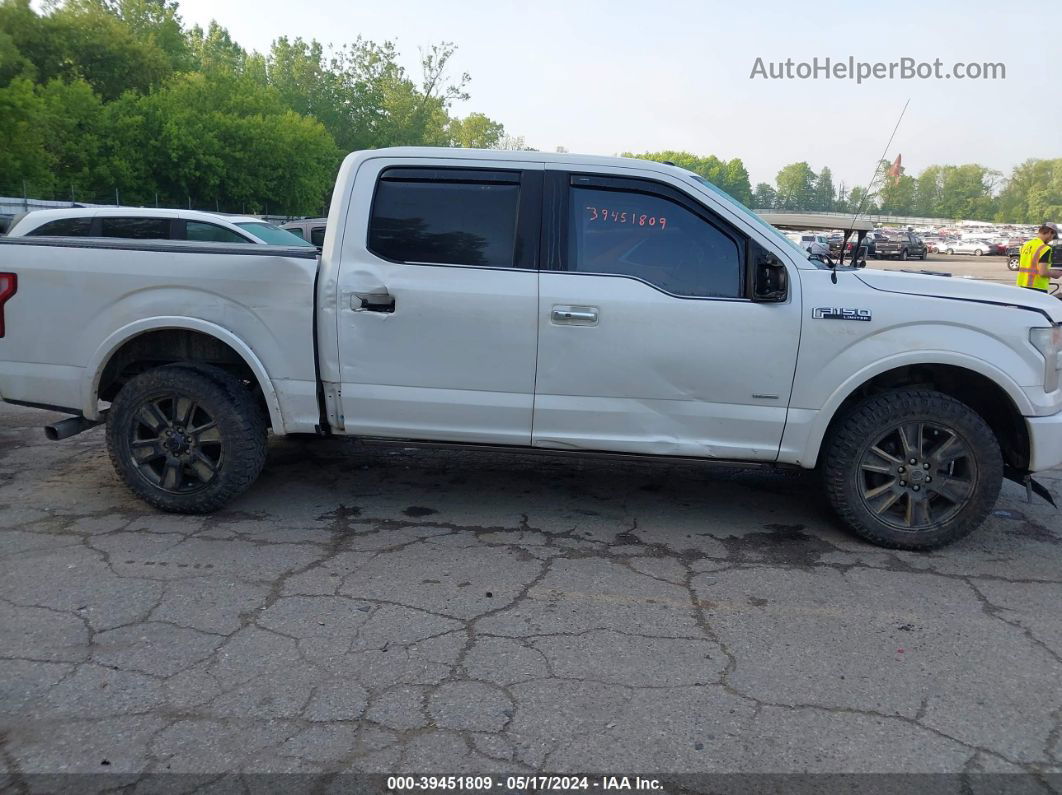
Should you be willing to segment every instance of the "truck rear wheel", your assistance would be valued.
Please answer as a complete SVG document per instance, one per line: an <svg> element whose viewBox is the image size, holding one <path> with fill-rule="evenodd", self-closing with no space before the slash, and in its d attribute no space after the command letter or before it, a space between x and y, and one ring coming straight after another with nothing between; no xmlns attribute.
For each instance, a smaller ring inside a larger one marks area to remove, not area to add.
<svg viewBox="0 0 1062 795"><path fill-rule="evenodd" d="M107 418L107 440L110 457L118 474L134 494L161 510L180 513L206 513L216 510L247 489L258 477L266 460L266 422L261 408L239 380L222 370L202 364L174 364L141 373L125 384L113 402Z"/></svg>
<svg viewBox="0 0 1062 795"><path fill-rule="evenodd" d="M869 397L846 414L830 435L823 452L822 472L829 501L843 521L860 537L883 547L911 550L929 550L963 538L981 524L998 498L1004 468L997 438L982 418L965 404L941 393L927 390L898 390Z"/></svg>

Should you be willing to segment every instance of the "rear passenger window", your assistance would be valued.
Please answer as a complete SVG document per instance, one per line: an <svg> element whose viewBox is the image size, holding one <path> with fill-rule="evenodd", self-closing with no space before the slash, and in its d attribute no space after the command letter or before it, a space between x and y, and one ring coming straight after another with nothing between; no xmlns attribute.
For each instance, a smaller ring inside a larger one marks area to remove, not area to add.
<svg viewBox="0 0 1062 795"><path fill-rule="evenodd" d="M687 297L741 297L745 242L681 205L661 196L626 190L572 188L569 246L569 271L634 277L673 295Z"/></svg>
<svg viewBox="0 0 1062 795"><path fill-rule="evenodd" d="M310 231L310 242L314 245L319 247L323 246L325 234L325 227L313 227Z"/></svg>
<svg viewBox="0 0 1062 795"><path fill-rule="evenodd" d="M166 218L131 217L103 217L101 221L101 236L108 237L134 239L170 239L170 219Z"/></svg>
<svg viewBox="0 0 1062 795"><path fill-rule="evenodd" d="M515 261L520 190L519 176L516 172L477 171L473 169L388 169L378 183L369 228L368 248L374 253L389 260L408 263L432 263L500 267L512 267Z"/></svg>
<svg viewBox="0 0 1062 795"><path fill-rule="evenodd" d="M281 228L300 238L305 239L305 235L301 227L291 227L285 226Z"/></svg>
<svg viewBox="0 0 1062 795"><path fill-rule="evenodd" d="M187 221L186 226L186 239L194 241L230 243L246 243L250 242L244 237L228 229L212 223L193 221Z"/></svg>
<svg viewBox="0 0 1062 795"><path fill-rule="evenodd" d="M28 232L27 236L87 236L90 232L92 219L88 217L79 217L54 220L46 223Z"/></svg>

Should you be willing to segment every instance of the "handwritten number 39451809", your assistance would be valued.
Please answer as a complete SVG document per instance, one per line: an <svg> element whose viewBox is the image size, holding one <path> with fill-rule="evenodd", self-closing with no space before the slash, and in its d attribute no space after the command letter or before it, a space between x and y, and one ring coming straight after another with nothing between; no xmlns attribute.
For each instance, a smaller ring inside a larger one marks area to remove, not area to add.
<svg viewBox="0 0 1062 795"><path fill-rule="evenodd" d="M587 220L592 223L626 224L656 229L662 231L666 229L668 222L666 216L659 216L629 211L623 211L606 207L586 206Z"/></svg>

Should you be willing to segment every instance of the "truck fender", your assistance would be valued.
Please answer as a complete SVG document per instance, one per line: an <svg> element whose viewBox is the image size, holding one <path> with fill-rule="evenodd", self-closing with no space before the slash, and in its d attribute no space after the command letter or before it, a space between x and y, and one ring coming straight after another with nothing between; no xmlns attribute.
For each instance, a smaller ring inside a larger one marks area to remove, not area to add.
<svg viewBox="0 0 1062 795"><path fill-rule="evenodd" d="M96 350L86 367L82 387L83 415L90 420L99 420L101 416L97 397L103 372L111 357L129 340L146 332L168 329L181 329L199 332L215 338L231 347L244 361L252 371L263 393L273 429L278 434L284 432L283 418L277 394L271 379L262 362L247 344L224 328L213 323L196 318L179 316L163 316L138 320L120 328L107 337Z"/></svg>
<svg viewBox="0 0 1062 795"><path fill-rule="evenodd" d="M898 353L875 362L854 373L834 390L820 410L811 413L812 417L806 431L807 435L803 445L798 444L796 439L783 440L781 460L810 468L817 459L828 428L837 411L845 400L866 382L883 373L908 365L948 365L963 368L984 376L1002 388L1023 416L1030 416L1036 413L1027 396L1021 388L1009 375L982 359L950 351L932 351L920 350ZM786 450L792 451L795 446L798 460L789 461Z"/></svg>

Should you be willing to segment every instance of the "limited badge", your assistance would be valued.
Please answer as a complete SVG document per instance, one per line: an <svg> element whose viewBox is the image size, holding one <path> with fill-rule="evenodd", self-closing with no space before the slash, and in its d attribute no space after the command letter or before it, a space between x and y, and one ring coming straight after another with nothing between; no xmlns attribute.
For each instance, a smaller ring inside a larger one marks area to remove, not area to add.
<svg viewBox="0 0 1062 795"><path fill-rule="evenodd" d="M826 319L869 322L872 318L872 314L870 310L864 309L848 308L827 307L813 308L813 319Z"/></svg>

